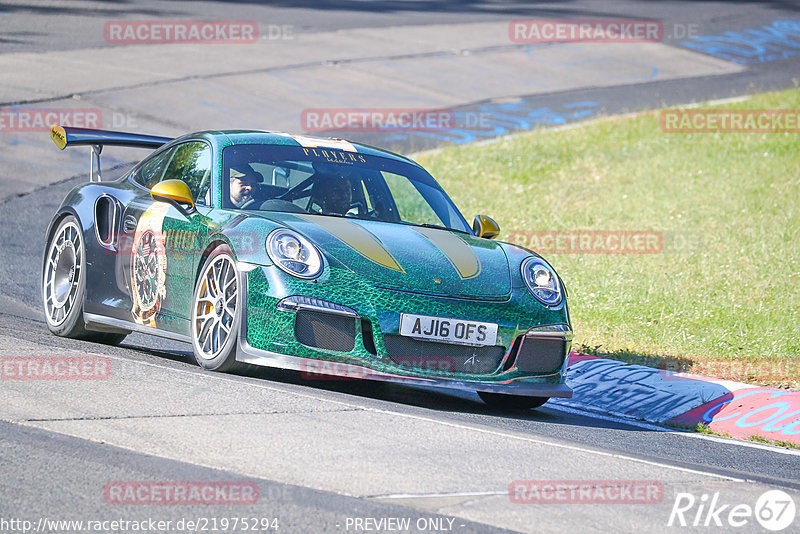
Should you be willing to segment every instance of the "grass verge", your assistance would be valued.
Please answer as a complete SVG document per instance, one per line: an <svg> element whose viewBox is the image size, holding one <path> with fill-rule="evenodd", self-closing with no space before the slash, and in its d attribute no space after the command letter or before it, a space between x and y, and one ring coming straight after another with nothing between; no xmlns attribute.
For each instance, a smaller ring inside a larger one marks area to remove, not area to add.
<svg viewBox="0 0 800 534"><path fill-rule="evenodd" d="M747 440L759 443L772 445L792 449L800 450L800 445L791 442L779 440L772 440L762 436L756 435L747 436ZM696 432L711 435L734 439L730 434L717 432L710 429L709 426L701 422L691 429Z"/></svg>
<svg viewBox="0 0 800 534"><path fill-rule="evenodd" d="M500 237L537 250L537 231L552 235L567 232L636 232L660 236L662 246L656 253L542 253L558 271L567 285L577 347L594 354L654 366L785 388L800 388L800 133L666 133L661 130L657 113L629 118L601 120L561 130L537 130L484 145L456 146L418 155L418 159L441 183L467 216L482 212L496 218L504 232ZM759 95L723 108L800 110L800 89Z"/></svg>

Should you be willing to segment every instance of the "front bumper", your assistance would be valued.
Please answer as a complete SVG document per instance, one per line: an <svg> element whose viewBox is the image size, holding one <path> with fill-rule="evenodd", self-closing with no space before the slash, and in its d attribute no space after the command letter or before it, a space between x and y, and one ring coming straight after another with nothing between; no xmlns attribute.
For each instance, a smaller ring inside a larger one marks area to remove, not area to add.
<svg viewBox="0 0 800 534"><path fill-rule="evenodd" d="M240 334L237 352L236 361L258 366L278 368L299 371L307 376L336 379L359 379L372 380L419 386L431 386L464 391L478 391L510 394L522 396L572 398L572 390L563 383L555 384L525 382L519 379L506 382L484 382L480 381L419 377L383 372L352 364L332 362L321 362L317 359L287 355L254 348Z"/></svg>
<svg viewBox="0 0 800 534"><path fill-rule="evenodd" d="M467 391L480 391L524 396L571 398L572 392L564 383L564 375L571 336L565 309L521 322L513 316L530 317L513 297L507 301L485 302L465 301L449 302L433 302L435 298L409 294L391 296L389 290L377 290L357 280L339 280L337 287L347 287L348 291L329 296L323 285L273 277L282 275L267 266L249 271L243 289L244 314L239 335L236 360L246 364L294 370L312 378L367 379L411 385L431 386ZM499 317L502 333L498 340L506 349L501 365L490 372L478 375L461 372L449 372L428 368L409 368L391 360L383 343L384 336L397 334L398 310L418 309L424 305L440 308L452 303L451 313L459 313L464 317ZM303 295L332 302L337 306L352 313L357 328L353 350L341 352L323 350L298 343L292 328L296 311L277 304L284 298L293 295ZM529 331L557 318L558 328L545 327L533 337L562 340L563 359L556 363L561 367L545 372L527 372L510 360L513 351L521 352ZM374 346L367 350L365 327L375 332Z"/></svg>

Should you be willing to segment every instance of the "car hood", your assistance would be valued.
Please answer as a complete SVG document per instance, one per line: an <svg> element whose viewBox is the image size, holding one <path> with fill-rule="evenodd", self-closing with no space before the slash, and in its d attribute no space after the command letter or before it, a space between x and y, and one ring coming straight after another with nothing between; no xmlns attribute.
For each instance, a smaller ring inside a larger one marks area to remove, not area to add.
<svg viewBox="0 0 800 534"><path fill-rule="evenodd" d="M465 298L505 298L511 292L511 282L509 264L503 249L498 243L457 232L416 226L331 216L279 213L271 213L269 218L302 234L311 240L324 252L367 281L379 287Z"/></svg>

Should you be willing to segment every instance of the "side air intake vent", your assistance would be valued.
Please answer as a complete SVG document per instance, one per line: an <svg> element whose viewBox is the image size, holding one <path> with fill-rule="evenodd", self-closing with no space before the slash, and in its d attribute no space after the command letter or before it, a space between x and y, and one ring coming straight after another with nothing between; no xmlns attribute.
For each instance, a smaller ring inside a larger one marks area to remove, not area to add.
<svg viewBox="0 0 800 534"><path fill-rule="evenodd" d="M113 197L106 195L102 195L97 200L95 204L95 231L98 242L106 248L112 248L116 247L118 239L118 203Z"/></svg>

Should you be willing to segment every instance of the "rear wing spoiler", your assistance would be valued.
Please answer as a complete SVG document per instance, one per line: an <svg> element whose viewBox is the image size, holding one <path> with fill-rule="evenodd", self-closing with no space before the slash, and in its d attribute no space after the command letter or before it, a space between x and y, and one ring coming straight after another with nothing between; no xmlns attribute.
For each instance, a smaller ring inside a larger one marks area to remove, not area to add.
<svg viewBox="0 0 800 534"><path fill-rule="evenodd" d="M75 128L66 126L52 125L50 129L51 138L61 151L70 146L91 146L92 150L90 162L90 182L101 182L100 169L100 154L104 145L127 147L155 149L171 141L172 138L95 129Z"/></svg>

